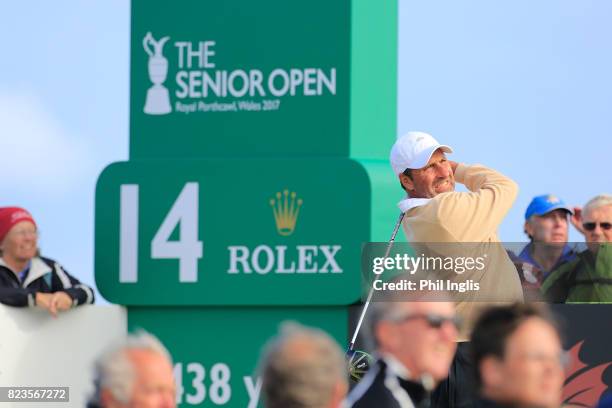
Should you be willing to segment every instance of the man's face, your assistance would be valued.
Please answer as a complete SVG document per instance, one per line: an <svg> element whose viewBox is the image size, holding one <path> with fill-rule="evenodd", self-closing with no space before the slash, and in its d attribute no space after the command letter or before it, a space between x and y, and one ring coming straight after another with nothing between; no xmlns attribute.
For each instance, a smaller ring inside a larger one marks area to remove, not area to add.
<svg viewBox="0 0 612 408"><path fill-rule="evenodd" d="M175 408L175 384L173 374L173 368L168 360L158 353L146 350L129 350L128 355L136 371L136 376L132 388L132 393L129 408Z"/></svg>
<svg viewBox="0 0 612 408"><path fill-rule="evenodd" d="M456 343L458 332L452 322L447 320L438 328L432 327L424 316L429 315L435 315L449 319L455 316L454 307L451 302L404 302L398 303L397 307L402 309L400 313L403 317L413 316L417 318L388 322L382 322L377 330L381 351L392 354L409 370L413 378L418 378L424 374L430 374L437 383L448 376L448 371L456 350Z"/></svg>
<svg viewBox="0 0 612 408"><path fill-rule="evenodd" d="M561 402L561 395L564 378L564 369L562 363L562 346L556 331L549 323L537 317L533 317L525 321L507 340L504 359L498 359L490 356L489 369L481 372L485 389L493 392L497 400L508 403L514 403L519 406L542 407L559 407Z"/></svg>
<svg viewBox="0 0 612 408"><path fill-rule="evenodd" d="M402 183L409 193L410 197L417 198L432 198L441 193L454 191L455 187L455 181L453 172L451 166L444 153L438 149L434 153L424 168L413 170L411 172L411 178L403 174L400 177Z"/></svg>
<svg viewBox="0 0 612 408"><path fill-rule="evenodd" d="M9 231L5 237L1 245L3 252L3 256L13 259L20 262L25 262L30 260L36 255L37 247L37 228L31 221L21 221L14 225Z"/></svg>
<svg viewBox="0 0 612 408"><path fill-rule="evenodd" d="M568 236L568 214L566 210L558 209L540 216L534 215L525 223L525 230L534 242L553 243L563 243L567 242Z"/></svg>
<svg viewBox="0 0 612 408"><path fill-rule="evenodd" d="M595 243L612 242L612 229L604 229L600 223L612 223L612 205L607 205L589 211L583 214L583 225L585 228L585 238L589 247L591 251L596 252L598 245L589 245L588 243ZM588 227L594 223L594 229L589 231Z"/></svg>

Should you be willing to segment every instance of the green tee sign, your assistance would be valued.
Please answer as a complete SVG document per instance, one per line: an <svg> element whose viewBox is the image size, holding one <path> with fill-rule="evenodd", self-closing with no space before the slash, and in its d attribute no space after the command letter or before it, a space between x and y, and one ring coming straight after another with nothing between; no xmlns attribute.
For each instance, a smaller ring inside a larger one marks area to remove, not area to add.
<svg viewBox="0 0 612 408"><path fill-rule="evenodd" d="M256 408L260 399L261 383L254 371L261 347L285 318L322 328L343 344L347 341L348 305L360 300L360 245L371 240L386 240L397 214L398 180L391 178L386 157L396 133L396 95L397 3L368 0L314 1L299 3L276 0L181 1L133 0L131 22L130 96L130 161L109 165L100 176L96 190L95 235L95 272L98 289L109 301L127 305L129 329L144 328L159 336L174 357L178 404L182 406L230 406Z"/></svg>
<svg viewBox="0 0 612 408"><path fill-rule="evenodd" d="M298 7L295 3L278 0L262 2L253 1L177 2L157 1L132 1L131 122L130 154L132 158L208 157L292 154L309 155L349 155L349 86L350 2L315 0Z"/></svg>
<svg viewBox="0 0 612 408"><path fill-rule="evenodd" d="M361 165L349 159L224 159L166 161L148 160L116 163L108 167L99 178L96 196L96 282L101 293L113 302L131 305L251 305L350 304L359 298L360 244L369 240L370 191L368 177Z"/></svg>

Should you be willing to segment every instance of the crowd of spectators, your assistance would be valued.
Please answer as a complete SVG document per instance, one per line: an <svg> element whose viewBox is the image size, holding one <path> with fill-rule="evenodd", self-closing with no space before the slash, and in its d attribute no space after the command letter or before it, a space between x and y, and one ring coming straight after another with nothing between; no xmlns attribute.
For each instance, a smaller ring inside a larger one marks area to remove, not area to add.
<svg viewBox="0 0 612 408"><path fill-rule="evenodd" d="M523 287L526 300L544 300L554 303L612 303L612 297L612 211L612 194L601 194L591 199L582 207L569 207L556 195L546 194L534 198L526 209L524 230L530 241L518 255L510 254L518 271ZM584 236L584 243L569 243L568 239L570 224Z"/></svg>

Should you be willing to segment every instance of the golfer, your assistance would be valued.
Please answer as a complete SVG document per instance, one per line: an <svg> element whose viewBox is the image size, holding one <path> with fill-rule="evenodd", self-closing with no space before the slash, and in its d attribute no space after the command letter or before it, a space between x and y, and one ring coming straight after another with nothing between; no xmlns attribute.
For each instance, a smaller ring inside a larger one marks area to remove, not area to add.
<svg viewBox="0 0 612 408"><path fill-rule="evenodd" d="M394 172L407 196L398 204L404 216L402 225L409 243L445 243L455 256L462 254L465 243L469 243L470 254L486 255L483 269L468 271L454 277L466 281L470 280L479 284L479 289L466 296L454 297L457 313L465 323L458 337L458 348L447 380L440 385L432 397L432 405L442 407L461 407L470 406L473 394L472 367L468 348L471 329L480 311L486 304L523 301L523 294L519 277L514 266L499 241L497 234L498 227L510 209L518 193L517 184L507 177L483 165L468 165L448 160L445 154L454 152L451 147L441 144L429 134L422 132L410 132L398 138L391 150L390 161ZM455 192L455 182L463 183L469 192ZM475 245L480 246L477 251L473 250Z"/></svg>

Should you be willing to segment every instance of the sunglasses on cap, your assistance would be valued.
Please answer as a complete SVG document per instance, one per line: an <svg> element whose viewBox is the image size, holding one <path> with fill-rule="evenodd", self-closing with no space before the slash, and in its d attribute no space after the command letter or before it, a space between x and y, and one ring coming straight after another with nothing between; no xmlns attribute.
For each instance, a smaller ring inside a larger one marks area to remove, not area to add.
<svg viewBox="0 0 612 408"><path fill-rule="evenodd" d="M598 222L600 223L594 222L585 222L587 223L583 223L583 228L588 231L594 231L598 224L600 226L602 230L610 230L612 227L612 223L608 222Z"/></svg>
<svg viewBox="0 0 612 408"><path fill-rule="evenodd" d="M392 320L397 323L401 323L406 322L411 320L422 319L432 328L439 329L447 322L451 323L457 330L460 330L462 323L461 317L457 316L449 317L436 314L413 314L399 317Z"/></svg>

